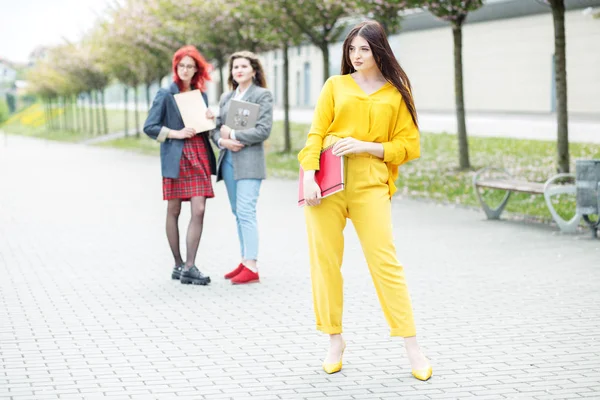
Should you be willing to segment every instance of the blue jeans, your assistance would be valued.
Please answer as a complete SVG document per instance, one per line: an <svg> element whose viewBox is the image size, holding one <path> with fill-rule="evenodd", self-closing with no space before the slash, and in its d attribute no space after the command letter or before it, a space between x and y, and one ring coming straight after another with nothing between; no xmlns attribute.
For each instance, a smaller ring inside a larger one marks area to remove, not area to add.
<svg viewBox="0 0 600 400"><path fill-rule="evenodd" d="M256 206L262 181L261 179L245 179L235 180L234 175L231 152L227 150L221 166L222 175L225 183L232 212L236 218L236 221L242 259L247 260L257 260L259 239L256 212Z"/></svg>

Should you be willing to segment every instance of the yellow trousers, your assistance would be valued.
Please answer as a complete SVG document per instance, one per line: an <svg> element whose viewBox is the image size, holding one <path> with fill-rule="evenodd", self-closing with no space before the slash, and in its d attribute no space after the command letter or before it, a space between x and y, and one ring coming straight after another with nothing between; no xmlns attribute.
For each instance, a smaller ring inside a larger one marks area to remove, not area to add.
<svg viewBox="0 0 600 400"><path fill-rule="evenodd" d="M416 335L411 302L406 283L402 265L398 262L393 237L391 218L391 204L387 182L389 173L387 166L381 159L365 153L349 155L346 160L346 184L344 190L321 200L321 204L313 207L305 206L305 211L310 257L313 298L317 329L328 334L342 334L343 292L343 280L341 269L344 247L343 231L345 227L347 217L351 219L359 238L384 315L391 329L391 336L411 337Z"/></svg>

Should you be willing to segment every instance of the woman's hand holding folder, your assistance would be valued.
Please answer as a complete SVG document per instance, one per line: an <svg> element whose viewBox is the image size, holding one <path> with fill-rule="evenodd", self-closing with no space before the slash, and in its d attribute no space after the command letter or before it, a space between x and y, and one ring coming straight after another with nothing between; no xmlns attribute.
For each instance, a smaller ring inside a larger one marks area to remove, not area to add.
<svg viewBox="0 0 600 400"><path fill-rule="evenodd" d="M315 172L314 170L310 171L304 171L303 181L304 197L307 206L316 206L320 204L321 200L321 190L314 178Z"/></svg>
<svg viewBox="0 0 600 400"><path fill-rule="evenodd" d="M220 139L220 142L219 140L220 145L229 150L233 152L237 152L244 148L244 144L236 140L230 139Z"/></svg>
<svg viewBox="0 0 600 400"><path fill-rule="evenodd" d="M341 139L334 144L332 150L334 155L340 157L346 155L360 153L368 153L382 159L384 158L384 151L383 144L379 143L371 142L366 142L355 139L351 137L348 137Z"/></svg>
<svg viewBox="0 0 600 400"><path fill-rule="evenodd" d="M187 127L180 130L170 130L167 136L168 138L173 139L181 139L181 140L190 138L196 135L196 131L192 128Z"/></svg>
<svg viewBox="0 0 600 400"><path fill-rule="evenodd" d="M167 137L171 139L188 139L196 135L196 130L190 127L186 127L180 130L170 130ZM207 109L205 115L207 119L214 120L215 116L213 112L209 109Z"/></svg>

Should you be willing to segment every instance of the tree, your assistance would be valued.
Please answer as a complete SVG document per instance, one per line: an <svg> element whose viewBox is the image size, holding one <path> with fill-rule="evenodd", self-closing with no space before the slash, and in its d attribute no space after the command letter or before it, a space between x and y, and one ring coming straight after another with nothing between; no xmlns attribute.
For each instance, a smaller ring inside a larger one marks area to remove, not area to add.
<svg viewBox="0 0 600 400"><path fill-rule="evenodd" d="M5 98L6 96L6 106L7 104L9 114L11 114L15 112L16 110L16 97L13 93L7 92Z"/></svg>
<svg viewBox="0 0 600 400"><path fill-rule="evenodd" d="M150 109L150 87L153 82L158 82L171 71L171 59L173 52L184 44L176 38L170 34L169 20L161 14L162 3L158 0L128 0L126 7L122 8L118 14L119 24L125 28L121 39L126 42L137 65L136 71L140 81L145 84L147 109Z"/></svg>
<svg viewBox="0 0 600 400"><path fill-rule="evenodd" d="M37 62L35 67L28 70L27 75L27 79L30 84L28 88L29 93L40 97L44 101L45 117L45 122L46 128L52 130L56 129L54 122L54 111L52 103L52 100L58 97L57 88L62 82L62 77L51 68L48 61Z"/></svg>
<svg viewBox="0 0 600 400"><path fill-rule="evenodd" d="M66 43L49 49L48 54L48 58L46 62L38 64L30 77L39 84L41 89L37 94L46 93L46 101L50 104L54 102L58 103L59 109L57 112L62 118L62 126L63 130L75 130L71 120L71 111L68 105L75 94L83 90L85 86L79 74L78 49L74 45ZM60 125L60 120L54 121L52 117L48 120L52 122L58 122ZM53 128L59 126L52 124ZM44 83L38 82L45 79Z"/></svg>
<svg viewBox="0 0 600 400"><path fill-rule="evenodd" d="M117 79L123 86L124 96L124 133L127 138L129 131L128 103L129 101L129 88L138 86L140 81L136 72L136 63L131 59L126 47L116 45L109 35L106 40L101 51L104 66L110 75Z"/></svg>
<svg viewBox="0 0 600 400"><path fill-rule="evenodd" d="M360 0L358 7L359 11L365 14L369 18L378 21L383 27L387 36L398 32L400 28L400 22L402 18L401 12L410 6L410 1L406 0Z"/></svg>
<svg viewBox="0 0 600 400"><path fill-rule="evenodd" d="M296 25L292 24L289 17L286 13L282 13L276 2L265 0L259 1L251 0L247 2L254 5L248 9L254 15L257 21L263 28L260 33L263 40L269 42L274 47L281 46L284 59L283 78L284 135L284 152L290 152L292 148L289 113L289 47L302 44L303 35Z"/></svg>
<svg viewBox="0 0 600 400"><path fill-rule="evenodd" d="M73 74L82 82L82 86L87 89L90 105L94 102L96 107L95 109L96 119L96 133L108 133L106 110L104 102L104 91L109 82L109 77L106 71L101 65L98 45L88 38L87 38L77 45L74 59ZM93 125L93 118L90 118L90 129ZM100 94L102 99L101 105L97 95ZM90 117L92 112L93 107L90 107Z"/></svg>
<svg viewBox="0 0 600 400"><path fill-rule="evenodd" d="M568 134L567 84L566 59L565 11L565 0L538 0L538 1L551 7L553 19L554 31L554 57L557 115L557 151L558 173L568 173L570 169L569 143Z"/></svg>
<svg viewBox="0 0 600 400"><path fill-rule="evenodd" d="M138 90L140 84L145 84L147 108L150 108L150 87L153 82L159 81L170 72L172 53L183 44L176 40L173 36L168 34L169 18L159 17L161 4L158 0L150 0L143 2L139 0L128 0L121 5L117 3L111 8L104 22L100 31L104 64L113 76L119 80L124 86L125 111L125 134L128 135L128 108L129 88L133 88L134 94L134 105L135 133L139 138L140 134L139 108L138 103L139 99Z"/></svg>
<svg viewBox="0 0 600 400"><path fill-rule="evenodd" d="M261 35L257 33L262 27L252 20L252 15L247 15L248 2L229 3L218 0L188 0L183 8L179 3L175 4L172 0L155 0L160 2L157 10L163 18L167 19L169 23L162 34L168 37L174 38L182 44L194 44L208 60L216 62L219 75L219 98L222 93L226 79L223 72L226 67L226 60L229 55L240 50L249 50L255 52L264 51L270 49L270 42L262 40ZM189 16L199 16L201 20L196 19Z"/></svg>
<svg viewBox="0 0 600 400"><path fill-rule="evenodd" d="M330 66L329 51L329 44L338 41L345 28L348 18L356 13L356 3L348 1L324 0L306 0L302 1L294 0L280 0L272 2L278 8L281 13L286 15L292 23L301 32L316 46L321 50L323 57L323 79L324 83L328 79ZM286 29L285 25L282 29Z"/></svg>
<svg viewBox="0 0 600 400"><path fill-rule="evenodd" d="M417 0L413 4L425 7L435 16L450 23L452 27L454 46L455 93L455 97L458 131L459 153L459 163L460 169L468 169L471 167L469 157L469 152L465 116L463 84L462 51L462 27L466 19L469 12L480 8L483 4L483 0Z"/></svg>
<svg viewBox="0 0 600 400"><path fill-rule="evenodd" d="M559 173L568 173L570 169L569 145L568 132L567 88L566 54L565 15L565 0L549 0L552 10L554 30L555 52L554 56L557 105L557 136L558 170Z"/></svg>

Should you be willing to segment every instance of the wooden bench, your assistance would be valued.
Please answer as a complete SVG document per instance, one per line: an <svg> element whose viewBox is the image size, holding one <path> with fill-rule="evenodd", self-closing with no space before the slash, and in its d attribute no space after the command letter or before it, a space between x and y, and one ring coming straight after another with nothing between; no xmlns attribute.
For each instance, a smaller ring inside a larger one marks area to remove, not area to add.
<svg viewBox="0 0 600 400"><path fill-rule="evenodd" d="M532 194L543 194L545 198L546 204L554 220L557 224L561 231L571 233L575 232L581 218L581 214L577 213L568 221L562 218L556 211L551 200L553 196L560 194L576 194L576 184L557 184L555 181L569 179L574 180L576 175L570 174L558 174L550 178L544 183L533 182L518 180L514 179L506 170L488 167L477 171L473 178L473 186L482 207L488 219L499 219L510 197L511 193L516 192ZM481 188L504 190L507 192L499 205L495 209L485 202L482 196ZM492 178L479 178L485 173L493 170L502 172L504 177L502 179Z"/></svg>

